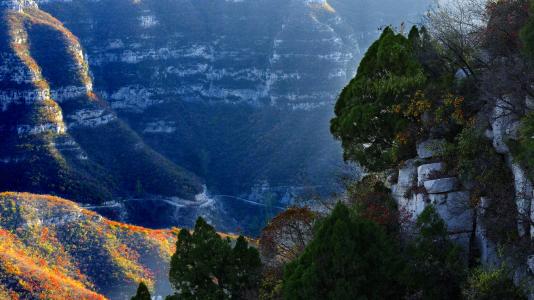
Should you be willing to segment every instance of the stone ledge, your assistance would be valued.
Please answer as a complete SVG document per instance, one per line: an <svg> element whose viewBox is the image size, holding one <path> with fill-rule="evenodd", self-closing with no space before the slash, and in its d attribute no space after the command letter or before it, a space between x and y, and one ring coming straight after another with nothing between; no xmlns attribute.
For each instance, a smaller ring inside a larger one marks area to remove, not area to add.
<svg viewBox="0 0 534 300"><path fill-rule="evenodd" d="M451 177L447 178L443 178L432 180L428 180L424 182L424 186L428 193L431 194L435 194L451 192L457 190L458 186L458 181L456 177Z"/></svg>
<svg viewBox="0 0 534 300"><path fill-rule="evenodd" d="M417 170L418 177L417 182L418 186L423 186L424 182L428 180L433 173L440 172L444 169L445 165L441 162L437 163L425 164L418 167Z"/></svg>

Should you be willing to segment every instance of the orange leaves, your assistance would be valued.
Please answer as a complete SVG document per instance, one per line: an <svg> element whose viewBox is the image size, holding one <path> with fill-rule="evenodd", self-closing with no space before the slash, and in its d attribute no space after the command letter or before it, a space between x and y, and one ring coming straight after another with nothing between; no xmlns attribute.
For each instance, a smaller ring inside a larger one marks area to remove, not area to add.
<svg viewBox="0 0 534 300"><path fill-rule="evenodd" d="M49 234L49 229L46 227L42 227L41 230L40 237L40 241L42 242L46 242L48 240Z"/></svg>
<svg viewBox="0 0 534 300"><path fill-rule="evenodd" d="M174 252L176 235L179 229L167 230L153 230L111 221L104 218L95 218L96 213L83 209L73 202L56 197L21 193L0 193L0 270L0 282L4 272L11 278L16 279L17 291L22 290L21 298L42 299L105 299L102 295L93 292L101 274L84 274L84 270L90 270L95 263L105 266L100 272L112 274L108 277L122 285L135 285L142 280L153 286L156 276L167 276L170 255ZM3 288L6 292L14 288L4 286L0 283L0 293ZM147 264L149 260L152 268L158 265L158 269L151 270Z"/></svg>
<svg viewBox="0 0 534 300"><path fill-rule="evenodd" d="M0 229L0 267L9 278L15 279L16 284L20 289L24 290L24 298L49 299L90 299L91 296L95 299L103 299L105 298L87 289L85 285L63 274L54 268L50 267L49 263L34 250L25 245L18 237L4 230ZM19 295L9 291L10 299L18 299Z"/></svg>

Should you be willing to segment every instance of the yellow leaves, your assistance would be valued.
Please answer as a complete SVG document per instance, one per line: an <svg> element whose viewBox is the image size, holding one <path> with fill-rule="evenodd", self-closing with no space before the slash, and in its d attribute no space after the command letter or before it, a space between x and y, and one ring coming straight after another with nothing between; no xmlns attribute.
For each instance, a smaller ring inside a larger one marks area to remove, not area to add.
<svg viewBox="0 0 534 300"><path fill-rule="evenodd" d="M25 245L16 235L0 228L0 267L6 275L15 280L22 289L28 294L33 296L29 298L44 299L103 299L105 298L87 289L84 284L65 275L49 265L48 261L30 247ZM18 294L9 291L10 299L18 299Z"/></svg>
<svg viewBox="0 0 534 300"><path fill-rule="evenodd" d="M466 125L469 121L463 109L463 105L465 101L464 97L451 94L449 94L444 97L442 105L436 109L435 116L437 122L441 122L446 120L450 118L455 122L462 125Z"/></svg>
<svg viewBox="0 0 534 300"><path fill-rule="evenodd" d="M423 113L428 112L432 107L432 102L428 99L426 97L423 91L419 90L411 97L407 106L403 112L404 116L419 119Z"/></svg>
<svg viewBox="0 0 534 300"><path fill-rule="evenodd" d="M404 132L398 132L395 137L395 141L400 145L404 145L408 144L410 140L410 136L408 133Z"/></svg>
<svg viewBox="0 0 534 300"><path fill-rule="evenodd" d="M86 269L97 259L108 262L107 268L104 272L112 272L119 282L127 282L136 283L142 280L150 285L154 284L154 274L140 259L146 255L152 255L162 267L167 266L171 255L175 250L175 238L180 229L164 230L153 230L94 217L96 213L82 209L75 203L57 197L22 193L0 193L0 267L11 277L19 280L32 299L105 299L91 290L95 287L81 270ZM87 251L87 249L95 253L95 257L74 257L78 251ZM15 223L13 216L18 216ZM4 287L0 283L0 291Z"/></svg>

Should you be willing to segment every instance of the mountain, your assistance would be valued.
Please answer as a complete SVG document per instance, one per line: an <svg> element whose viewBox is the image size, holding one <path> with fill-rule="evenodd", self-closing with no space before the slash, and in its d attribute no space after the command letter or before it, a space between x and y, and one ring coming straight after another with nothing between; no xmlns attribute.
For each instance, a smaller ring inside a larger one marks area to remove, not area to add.
<svg viewBox="0 0 534 300"><path fill-rule="evenodd" d="M0 37L2 41L0 48L0 138L2 145L0 152L0 190L11 190L52 193L71 197L79 202L98 203L111 200L117 194L132 194L141 188L147 192L184 197L190 199L202 190L200 182L195 176L174 164L147 146L138 135L116 116L109 106L94 93L92 80L86 58L78 39L54 17L38 8L34 1L3 1L1 10Z"/></svg>
<svg viewBox="0 0 534 300"><path fill-rule="evenodd" d="M110 105L148 144L171 160L191 170L206 180L209 188L219 194L246 195L256 185L268 182L270 186L326 186L341 164L340 148L332 139L327 128L336 95L353 75L363 50L375 38L380 25L399 22L414 15L414 1L404 1L386 6L369 1L337 1L330 5L327 1L278 0L216 1L211 0L119 1L82 1L43 1L41 6L63 22L80 40L86 51L96 90ZM365 18L371 8L377 15ZM424 1L415 1L419 7L422 12ZM405 16L399 14L399 7L404 7Z"/></svg>
<svg viewBox="0 0 534 300"><path fill-rule="evenodd" d="M111 221L93 212L83 209L73 202L56 197L23 193L0 193L0 299L105 299L123 299L134 294L140 279L149 284L159 293L164 294L171 291L168 281L169 261L174 249L177 230L152 230Z"/></svg>
<svg viewBox="0 0 534 300"><path fill-rule="evenodd" d="M119 203L126 211L103 209L111 217L149 226L190 225L190 216L202 213L205 207L195 201L203 192L204 183L212 198L210 211L222 210L217 222L218 228L242 229L253 234L279 209L306 195L326 195L336 190L336 182L343 165L340 146L329 134L329 124L336 95L353 75L363 52L377 35L379 27L412 19L426 7L423 0L388 1L384 3L367 0L354 1L256 0L233 1L211 0L152 0L140 1L118 0L83 0L63 1L3 0L0 55L0 143L7 146L0 148L0 189L55 194L80 202L105 205L111 200ZM185 209L176 210L176 203Z"/></svg>

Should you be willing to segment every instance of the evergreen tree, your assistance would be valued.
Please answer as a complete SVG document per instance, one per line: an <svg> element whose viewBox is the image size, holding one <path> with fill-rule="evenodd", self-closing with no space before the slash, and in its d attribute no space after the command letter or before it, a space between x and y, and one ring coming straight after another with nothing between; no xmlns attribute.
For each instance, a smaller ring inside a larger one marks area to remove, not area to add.
<svg viewBox="0 0 534 300"><path fill-rule="evenodd" d="M320 223L316 230L315 237L306 248L303 254L296 260L288 264L285 271L283 285L284 299L319 299L323 300L330 299L342 300L347 299L379 299L398 298L402 293L396 277L400 274L401 264L393 243L387 236L379 225L351 214L348 208L342 204L338 204L330 216Z"/></svg>
<svg viewBox="0 0 534 300"><path fill-rule="evenodd" d="M258 250L248 246L248 243L244 237L240 236L237 240L231 254L232 260L229 265L233 268L230 272L232 277L231 284L231 289L233 292L233 299L250 299L251 294L257 292L261 278L261 270L262 264L260 259Z"/></svg>
<svg viewBox="0 0 534 300"><path fill-rule="evenodd" d="M392 29L388 27L383 32L379 39L370 47L359 65L356 77L344 88L337 101L335 109L336 116L331 122L331 131L335 137L342 141L345 159L356 161L372 171L382 170L393 165L399 160L412 156L414 151L413 140L408 129L410 120L398 112L399 105L406 105L413 97L416 91L422 88L426 80L423 68L416 58L413 46L421 43L418 39L419 34L415 29L410 32L410 40L401 34L395 34Z"/></svg>
<svg viewBox="0 0 534 300"><path fill-rule="evenodd" d="M222 239L213 228L202 219L198 218L192 235L186 229L180 232L176 246L176 253L171 257L170 281L177 293L171 299L238 299L252 289L258 288L259 280L259 272L261 265L257 250L249 247L244 237L239 237L234 248L232 248L230 239Z"/></svg>
<svg viewBox="0 0 534 300"><path fill-rule="evenodd" d="M407 281L407 285L411 288L411 293L421 295L423 299L460 299L461 291L461 285L465 278L466 263L460 258L460 248L452 243L449 239L446 226L444 222L437 213L433 206L427 206L418 218L416 223L416 227L418 234L413 244L408 247L407 252L407 258L408 262L407 273L404 277Z"/></svg>
<svg viewBox="0 0 534 300"><path fill-rule="evenodd" d="M529 3L530 4L529 15L527 22L520 32L520 36L523 47L524 53L531 58L534 58L534 1L530 0Z"/></svg>
<svg viewBox="0 0 534 300"><path fill-rule="evenodd" d="M141 281L138 287L137 292L135 296L130 299L132 300L151 300L151 296L147 286L142 282Z"/></svg>

